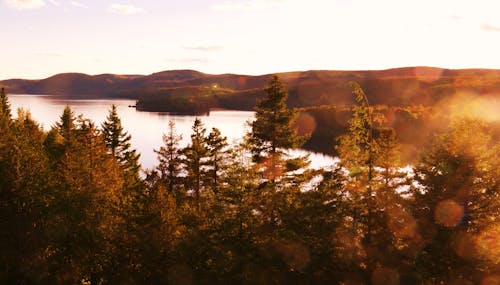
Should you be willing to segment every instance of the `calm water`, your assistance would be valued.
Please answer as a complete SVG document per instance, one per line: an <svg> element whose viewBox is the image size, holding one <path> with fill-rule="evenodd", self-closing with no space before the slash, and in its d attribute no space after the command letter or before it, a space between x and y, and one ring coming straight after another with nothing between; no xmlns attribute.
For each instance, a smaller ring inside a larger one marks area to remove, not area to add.
<svg viewBox="0 0 500 285"><path fill-rule="evenodd" d="M97 99L83 100L63 99L53 96L31 95L9 95L12 110L23 108L30 111L33 118L41 124L45 130L49 130L54 123L58 121L66 105L71 106L76 116L80 114L92 120L99 125L105 121L112 104L116 105L125 130L132 135L132 146L141 153L141 161L143 168L152 168L158 163L153 149L158 149L162 144L162 136L167 130L169 119L175 122L178 134L182 134L183 139L180 146L184 146L188 144L195 116L182 116L163 113L141 112L127 106L136 104L134 100L112 99ZM199 116L207 129L208 134L213 127L218 127L223 136L227 137L230 142L236 142L241 139L247 131L246 121L253 119L253 112L245 111L226 111L212 111L209 116ZM333 158L319 154L311 154L312 167L332 166ZM304 151L297 151L296 154L304 154Z"/></svg>

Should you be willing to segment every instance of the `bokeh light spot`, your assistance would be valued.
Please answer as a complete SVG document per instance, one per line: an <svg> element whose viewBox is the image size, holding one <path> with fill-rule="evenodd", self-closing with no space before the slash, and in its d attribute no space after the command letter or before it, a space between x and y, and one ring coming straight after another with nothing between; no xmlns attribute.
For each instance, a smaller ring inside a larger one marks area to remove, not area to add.
<svg viewBox="0 0 500 285"><path fill-rule="evenodd" d="M435 209L434 216L436 223L437 223L446 227L453 227L457 225L461 222L464 212L464 208L453 200L443 200L437 204Z"/></svg>
<svg viewBox="0 0 500 285"><path fill-rule="evenodd" d="M309 114L305 113L300 113L299 117L297 118L296 125L298 130L298 134L302 136L305 135L312 134L316 128L316 122L314 118Z"/></svg>
<svg viewBox="0 0 500 285"><path fill-rule="evenodd" d="M279 251L283 259L289 266L295 270L301 271L305 269L309 264L311 260L310 256L310 252L308 248L301 243L295 242L283 242L277 246L278 253Z"/></svg>

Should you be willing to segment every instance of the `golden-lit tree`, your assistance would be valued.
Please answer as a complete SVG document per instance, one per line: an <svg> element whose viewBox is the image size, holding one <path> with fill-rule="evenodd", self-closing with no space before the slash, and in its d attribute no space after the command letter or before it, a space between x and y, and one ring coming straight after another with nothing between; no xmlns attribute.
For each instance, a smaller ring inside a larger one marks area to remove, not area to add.
<svg viewBox="0 0 500 285"><path fill-rule="evenodd" d="M450 130L436 136L433 142L424 152L415 168L415 180L418 186L414 188L415 204L415 212L425 245L419 253L416 260L416 268L422 281L447 283L457 279L463 282L480 283L482 278L498 269L498 260L490 260L491 255L499 254L492 246L486 246L486 250L480 248L483 243L481 237L486 233L493 233L500 222L500 174L499 170L500 160L500 144L494 140L486 123L475 119L460 119L453 122Z"/></svg>

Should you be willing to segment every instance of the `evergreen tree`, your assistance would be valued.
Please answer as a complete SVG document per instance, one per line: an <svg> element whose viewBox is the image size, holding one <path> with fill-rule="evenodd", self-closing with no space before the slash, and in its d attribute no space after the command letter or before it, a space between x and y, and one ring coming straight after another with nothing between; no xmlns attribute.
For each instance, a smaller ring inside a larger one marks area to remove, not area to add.
<svg viewBox="0 0 500 285"><path fill-rule="evenodd" d="M384 266L384 263L396 249L392 243L394 236L389 230L385 222L386 219L397 223L394 213L404 213L404 201L396 191L397 185L396 178L400 178L397 168L398 157L396 136L392 129L383 127L384 118L382 114L375 112L373 107L369 105L368 98L359 84L355 82L350 82L357 103L352 108L352 115L347 133L339 137L337 148L341 161L341 165L349 171L349 176L344 187L349 193L350 201L349 205L353 223L351 223L352 230L359 233L363 245L367 250L367 255L363 258L366 265L366 269L357 268L363 271L365 280L370 280L372 274L377 266Z"/></svg>
<svg viewBox="0 0 500 285"><path fill-rule="evenodd" d="M121 120L118 115L116 105L112 105L106 120L101 126L106 146L112 155L121 166L122 168L132 180L128 183L136 183L140 180L139 175L140 168L139 161L140 156L135 149L131 149L131 143L130 145L131 135L122 129Z"/></svg>
<svg viewBox="0 0 500 285"><path fill-rule="evenodd" d="M0 100L0 135L2 130L4 130L8 127L10 123L12 118L10 106L7 94L6 93L5 88L1 87Z"/></svg>
<svg viewBox="0 0 500 285"><path fill-rule="evenodd" d="M103 270L109 266L108 252L113 250L114 246L110 243L118 233L116 229L120 224L115 210L122 193L123 179L118 166L113 157L108 154L102 135L93 122L80 116L75 121L71 110L67 107L56 125L64 138L64 147L62 155L54 158L55 186L53 216L52 223L47 227L50 232L50 237L59 250L50 256L50 262L59 265L49 268L50 275L61 280L62 283L75 283L84 280L94 283L103 275Z"/></svg>
<svg viewBox="0 0 500 285"><path fill-rule="evenodd" d="M73 143L74 141L74 133L76 129L76 127L75 122L76 118L73 111L70 106L66 106L61 116L59 121L55 124L55 128L59 134L64 140L64 144L67 146Z"/></svg>
<svg viewBox="0 0 500 285"><path fill-rule="evenodd" d="M159 161L157 168L160 174L160 179L163 184L166 185L168 191L176 197L180 199L178 191L180 183L180 179L179 175L182 171L181 166L182 160L179 147L179 144L182 139L182 135L177 135L174 121L170 120L168 124L168 132L162 136L164 145L158 150L155 150Z"/></svg>
<svg viewBox="0 0 500 285"><path fill-rule="evenodd" d="M307 157L290 158L286 150L300 146L306 138L298 135L294 125L296 115L295 111L288 109L286 103L287 93L280 79L275 74L265 88L267 96L258 102L255 111L255 120L250 124L251 129L246 142L252 154L253 160L258 163L254 166L254 171L261 175L260 182L254 194L254 210L260 214L261 224L258 229L263 232L259 237L260 246L273 246L281 240L289 238L290 232L287 228L288 223L301 202L301 192L306 182L310 181L313 171L305 169L309 163ZM289 265L282 263L266 264L273 270L280 271ZM277 257L282 254L278 252L274 253Z"/></svg>
<svg viewBox="0 0 500 285"><path fill-rule="evenodd" d="M265 88L267 97L257 102L255 109L255 119L251 124L251 131L249 134L249 140L255 160L259 161L264 157L271 157L280 156L282 153L281 149L293 148L299 146L304 142L304 138L299 137L296 130L292 127L297 113L287 108L286 102L288 95L283 84L277 75L274 75L268 84Z"/></svg>
<svg viewBox="0 0 500 285"><path fill-rule="evenodd" d="M209 155L209 159L208 163L210 167L208 174L208 185L210 185L215 193L217 193L219 187L220 181L220 173L224 168L224 164L226 163L225 156L225 149L228 145L227 138L222 136L218 128L213 128L207 138L207 146Z"/></svg>
<svg viewBox="0 0 500 285"><path fill-rule="evenodd" d="M369 106L368 98L359 84L354 82L350 82L356 101L359 105L353 105L352 110L352 117L349 121L348 133L339 138L339 143L337 147L342 163L348 168L352 176L365 175L367 183L370 184L373 177L373 172L375 164L375 156L378 146L374 138L374 132L373 107Z"/></svg>
<svg viewBox="0 0 500 285"><path fill-rule="evenodd" d="M191 142L182 152L185 157L184 162L186 172L187 170L186 184L187 188L192 190L194 192L194 196L199 206L200 200L200 193L203 188L203 181L205 177L206 171L204 167L207 163L208 152L206 138L206 130L200 119L196 118L192 127Z"/></svg>
<svg viewBox="0 0 500 285"><path fill-rule="evenodd" d="M481 284L481 278L498 269L498 258L492 262L491 253L493 249L487 246L483 248L485 241L481 239L486 235L498 235L498 224L500 220L500 156L500 143L493 138L487 125L479 120L460 119L452 123L451 130L436 136L431 145L427 147L415 169L415 180L419 183L414 186L415 206L414 210L419 227L426 230L420 232L425 245L416 257L416 270L419 278L418 282L450 283L454 280L462 280L462 283Z"/></svg>
<svg viewBox="0 0 500 285"><path fill-rule="evenodd" d="M44 133L37 123L32 120L30 114L20 109L18 113L18 119L12 120L8 135L0 135L0 226L2 230L0 237L0 284L23 284L44 283L45 273L43 267L47 265L45 256L41 252L50 246L46 233L45 228L48 223L49 213L48 209L53 205L52 173L49 167L47 158L42 145Z"/></svg>

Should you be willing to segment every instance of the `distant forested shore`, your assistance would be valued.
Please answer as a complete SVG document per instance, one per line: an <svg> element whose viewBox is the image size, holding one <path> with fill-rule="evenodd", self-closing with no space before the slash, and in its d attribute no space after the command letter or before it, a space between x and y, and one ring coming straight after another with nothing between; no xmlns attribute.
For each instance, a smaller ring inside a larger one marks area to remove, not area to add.
<svg viewBox="0 0 500 285"><path fill-rule="evenodd" d="M424 146L430 135L448 125L450 114L464 108L475 114L481 113L481 107L497 101L500 90L500 70L488 69L448 69L429 67L405 67L384 70L352 71L316 70L279 73L279 76L287 88L289 95L286 100L287 106L299 110L301 120L315 121L309 140L303 145L305 149L330 155L337 155L337 151L332 146L338 136L347 131L350 108L355 102L348 81L357 81L369 97L369 103L376 108L384 108L384 113L397 131L400 142L405 149L413 149L414 155L417 149ZM253 110L257 101L267 96L264 87L273 75L252 76L235 74L207 74L192 70L171 70L145 75L119 75L113 74L89 75L77 73L66 73L39 80L16 79L0 81L0 85L5 86L10 93L31 94L48 94L62 96L66 98L125 98L137 100L136 106L138 111L165 112L190 115L204 115L215 109L242 110ZM407 156L407 162L412 162L413 156ZM471 102L470 106L464 106L463 102Z"/></svg>
<svg viewBox="0 0 500 285"><path fill-rule="evenodd" d="M500 135L497 116L480 101L459 101L440 106L379 104L358 82L342 83L350 89L351 104L334 106L328 103L290 108L288 91L280 76L270 76L254 106L255 116L242 143L233 146L217 128L207 129L200 119L195 120L190 134L179 134L173 121L163 131L163 144L157 151L158 165L142 174L139 155L130 145L131 136L125 132L115 105L111 108L105 122L100 126L82 116L77 117L69 106L65 108L58 122L46 132L28 112L20 109L14 119L6 90L1 88L0 107L0 280L2 284L374 284L498 284L500 268L498 237L500 233ZM323 169L310 169L308 157L290 158L285 150L303 147L313 137L340 157L339 163ZM213 91L222 87L214 85L203 90L209 99L233 95L232 91ZM166 105L178 110L189 105L182 96ZM190 136L187 147L178 146L182 136ZM147 104L156 105L157 96L151 95Z"/></svg>

